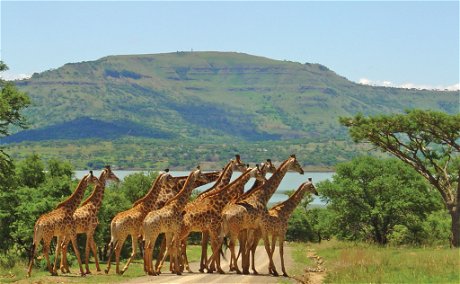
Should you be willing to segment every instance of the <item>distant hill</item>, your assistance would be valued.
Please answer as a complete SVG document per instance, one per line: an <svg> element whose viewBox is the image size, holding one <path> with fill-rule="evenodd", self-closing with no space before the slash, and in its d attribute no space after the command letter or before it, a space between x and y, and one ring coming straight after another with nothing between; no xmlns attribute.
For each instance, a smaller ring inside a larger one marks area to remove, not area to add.
<svg viewBox="0 0 460 284"><path fill-rule="evenodd" d="M112 139L128 136L168 139L186 139L212 142L306 139L338 139L346 136L346 129L338 125L338 117L354 115L359 112L366 114L397 113L409 108L429 109L455 113L458 108L458 92L427 91L367 86L354 83L338 75L323 65L274 60L240 53L222 52L177 52L165 54L110 56L94 61L67 64L57 69L33 75L31 79L17 81L17 88L28 93L34 103L24 112L32 127L1 140L2 143L28 141L93 138Z"/></svg>

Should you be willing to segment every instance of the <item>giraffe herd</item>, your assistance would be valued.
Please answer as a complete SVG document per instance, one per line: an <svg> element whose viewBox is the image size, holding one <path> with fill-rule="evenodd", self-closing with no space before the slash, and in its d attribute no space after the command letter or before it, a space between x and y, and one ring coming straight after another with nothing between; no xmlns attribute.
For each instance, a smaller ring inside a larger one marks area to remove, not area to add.
<svg viewBox="0 0 460 284"><path fill-rule="evenodd" d="M166 170L158 175L145 195L134 203L131 208L115 215L110 224L111 235L106 273L110 272L113 254L115 254L116 274L123 274L136 256L139 240L143 249L144 270L147 275L159 275L165 260L169 256L169 270L179 275L185 270L192 272L189 268L186 251L186 242L190 232L202 232L202 252L199 271L225 273L220 263L224 238L229 236L230 260L230 270L240 274L249 274L249 266L257 274L253 257L260 239L262 238L269 261L269 274L279 276L273 261L275 245L278 240L283 275L288 276L284 264L283 246L289 218L306 193L318 194L310 178L300 186L287 200L267 210L267 204L287 172L292 171L304 174L302 167L293 154L276 168L269 158L265 163L252 167L242 162L240 156L236 155L221 171L203 173L198 167L187 176L174 177ZM69 242L71 242L79 265L81 275L91 274L88 264L90 251L93 253L97 271L101 271L97 255L96 245L93 235L99 223L97 215L101 206L107 181L120 181L108 165L97 178L91 172L82 178L72 195L58 205L56 209L39 217L35 224L32 249L32 254L29 260L28 275L30 277L37 246L43 239L43 250L47 263L47 267L52 275L57 275L57 261L60 256L60 273L69 273L66 254ZM120 256L123 245L128 236L132 238L132 252L124 267L120 270ZM85 272L82 263L76 242L77 233L87 235L85 250ZM188 201L194 188L213 182L213 186L203 192L193 201ZM54 264L52 267L49 258L50 243L55 235L57 239ZM159 234L164 234L157 259L153 263L153 249ZM94 184L94 189L90 196L80 205L86 189L90 184ZM255 179L253 186L245 192L245 186L251 178ZM231 182L233 171L238 171L242 174ZM208 240L211 246L211 257L207 255ZM237 264L240 256L242 271ZM240 250L235 250L238 241ZM266 179L266 173L271 173L270 177Z"/></svg>

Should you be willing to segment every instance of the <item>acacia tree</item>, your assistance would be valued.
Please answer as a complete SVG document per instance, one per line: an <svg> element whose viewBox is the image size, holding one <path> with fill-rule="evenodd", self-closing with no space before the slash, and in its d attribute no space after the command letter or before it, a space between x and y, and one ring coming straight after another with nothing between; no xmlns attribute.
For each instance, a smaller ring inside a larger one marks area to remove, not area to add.
<svg viewBox="0 0 460 284"><path fill-rule="evenodd" d="M460 136L460 114L452 115L440 112L416 110L410 110L403 114L371 116L366 118L359 114L351 118L340 118L340 123L349 128L349 133L355 142L369 142L384 151L392 154L412 167L430 183L439 192L452 220L451 227L451 242L454 247L460 247L460 210L459 206L460 192L460 160L459 156L460 148L459 142Z"/></svg>

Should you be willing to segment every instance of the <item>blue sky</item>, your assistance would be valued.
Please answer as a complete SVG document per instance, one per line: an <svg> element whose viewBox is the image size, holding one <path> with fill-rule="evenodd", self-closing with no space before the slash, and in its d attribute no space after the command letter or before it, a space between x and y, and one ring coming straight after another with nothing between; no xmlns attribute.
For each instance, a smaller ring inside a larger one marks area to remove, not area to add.
<svg viewBox="0 0 460 284"><path fill-rule="evenodd" d="M402 2L398 1L319 1L271 2L253 1L164 2L148 1L137 2L117 1L53 1L1 1L1 59L11 68L1 76L8 79L60 67L66 63L94 60L108 55L158 53L193 50L198 51L234 51L276 59L323 64L342 76L357 82L381 85L430 88L459 88L459 2L419 1Z"/></svg>

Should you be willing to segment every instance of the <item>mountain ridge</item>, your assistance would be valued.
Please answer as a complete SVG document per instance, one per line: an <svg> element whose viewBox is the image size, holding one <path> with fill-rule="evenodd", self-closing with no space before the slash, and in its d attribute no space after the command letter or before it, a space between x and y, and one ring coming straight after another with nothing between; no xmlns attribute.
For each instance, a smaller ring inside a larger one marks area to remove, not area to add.
<svg viewBox="0 0 460 284"><path fill-rule="evenodd" d="M59 68L35 74L29 79L16 82L19 89L28 93L34 103L23 112L31 124L31 129L14 134L1 143L27 141L39 136L46 140L56 139L52 134L54 125L65 129L84 117L96 122L92 125L106 128L104 139L114 139L128 135L155 138L203 140L214 142L229 140L244 141L283 140L308 138L327 139L338 139L346 136L346 130L338 124L337 117L353 115L359 112L367 115L401 112L409 108L430 109L452 113L456 111L458 92L435 91L367 86L350 81L320 64L302 63L277 60L235 52L176 52L172 53L133 55L111 55L97 60L66 64ZM79 139L69 135L57 139Z"/></svg>

